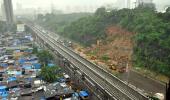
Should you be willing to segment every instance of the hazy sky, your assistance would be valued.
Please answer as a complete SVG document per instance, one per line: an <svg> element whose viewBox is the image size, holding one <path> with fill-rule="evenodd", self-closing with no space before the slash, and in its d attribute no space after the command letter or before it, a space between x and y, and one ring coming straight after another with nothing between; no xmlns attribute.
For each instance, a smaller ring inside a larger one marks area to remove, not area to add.
<svg viewBox="0 0 170 100"><path fill-rule="evenodd" d="M22 5L24 9L25 8L41 8L49 10L51 9L51 5L52 5L57 9L65 10L70 8L71 10L71 8L74 9L72 8L79 10L81 8L90 8L90 7L94 9L103 5L112 4L113 4L118 1L116 0L12 0L13 2L14 9L16 8L16 4L18 3ZM167 5L170 5L170 0L153 0L154 4L155 2L157 6L160 7ZM118 3L120 4L115 6L121 6L126 4L124 3ZM131 0L132 3L130 4L134 4L135 0ZM117 0L120 2L124 1L124 2L127 0ZM0 0L1 1L3 0Z"/></svg>
<svg viewBox="0 0 170 100"><path fill-rule="evenodd" d="M25 5L25 7L35 7L39 6L43 7L48 8L52 5L51 4L55 5L56 8L59 8L68 6L72 7L70 6L80 6L93 5L91 6L95 5L99 6L107 3L113 3L116 1L114 0L13 0L13 3L16 4L17 2Z"/></svg>

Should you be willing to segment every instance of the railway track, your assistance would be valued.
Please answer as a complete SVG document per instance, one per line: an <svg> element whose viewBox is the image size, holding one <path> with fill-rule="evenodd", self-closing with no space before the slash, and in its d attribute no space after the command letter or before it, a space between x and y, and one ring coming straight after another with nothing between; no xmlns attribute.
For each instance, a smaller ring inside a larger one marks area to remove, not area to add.
<svg viewBox="0 0 170 100"><path fill-rule="evenodd" d="M61 44L55 39L55 35L54 34L52 35L48 33L48 34L43 33L39 28L35 27L29 26L30 27L35 31L38 37L39 37L45 42L52 48L58 52L62 55L69 61L73 64L79 69L92 81L97 85L111 97L114 99L121 100L147 100L147 97L130 87L116 77L109 73L105 70L90 62L84 58L77 54L73 51Z"/></svg>

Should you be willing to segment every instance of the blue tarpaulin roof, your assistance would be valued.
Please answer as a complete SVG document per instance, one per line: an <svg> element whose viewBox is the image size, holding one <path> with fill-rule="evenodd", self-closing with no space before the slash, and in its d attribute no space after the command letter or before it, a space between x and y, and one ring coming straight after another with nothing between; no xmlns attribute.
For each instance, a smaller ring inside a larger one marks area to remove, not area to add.
<svg viewBox="0 0 170 100"><path fill-rule="evenodd" d="M0 66L3 67L8 67L8 64L6 63L1 63Z"/></svg>
<svg viewBox="0 0 170 100"><path fill-rule="evenodd" d="M35 69L40 69L41 68L41 64L39 63L34 63L33 65Z"/></svg>
<svg viewBox="0 0 170 100"><path fill-rule="evenodd" d="M31 80L32 82L32 78L26 78L26 80L30 82Z"/></svg>
<svg viewBox="0 0 170 100"><path fill-rule="evenodd" d="M10 77L6 80L8 80L8 82L16 81L18 79L15 77Z"/></svg>
<svg viewBox="0 0 170 100"><path fill-rule="evenodd" d="M8 87L6 86L0 86L0 92Z"/></svg>
<svg viewBox="0 0 170 100"><path fill-rule="evenodd" d="M14 75L22 75L22 72L20 71L12 71L8 70L7 73L7 74Z"/></svg>
<svg viewBox="0 0 170 100"><path fill-rule="evenodd" d="M71 95L73 96L76 97L74 96L79 97L79 94L76 92Z"/></svg>
<svg viewBox="0 0 170 100"><path fill-rule="evenodd" d="M2 100L9 100L6 98L2 98ZM5 95L5 97L6 97L6 96Z"/></svg>
<svg viewBox="0 0 170 100"><path fill-rule="evenodd" d="M56 65L52 63L50 63L49 62L48 67L54 67Z"/></svg>
<svg viewBox="0 0 170 100"><path fill-rule="evenodd" d="M47 99L43 96L39 99L41 100L45 100Z"/></svg>
<svg viewBox="0 0 170 100"><path fill-rule="evenodd" d="M0 97L7 97L8 96L8 92L6 91L4 92L0 92ZM5 98L1 99L4 100L8 100Z"/></svg>
<svg viewBox="0 0 170 100"><path fill-rule="evenodd" d="M17 71L16 74L17 75L22 75L22 72L21 71Z"/></svg>
<svg viewBox="0 0 170 100"><path fill-rule="evenodd" d="M27 70L32 69L32 65L23 65L22 67Z"/></svg>
<svg viewBox="0 0 170 100"><path fill-rule="evenodd" d="M18 61L20 64L24 64L26 61L24 58L20 58Z"/></svg>
<svg viewBox="0 0 170 100"><path fill-rule="evenodd" d="M14 51L17 53L19 53L21 51L18 49Z"/></svg>
<svg viewBox="0 0 170 100"><path fill-rule="evenodd" d="M8 95L7 90L6 92L7 86L0 86L0 97L7 97Z"/></svg>
<svg viewBox="0 0 170 100"><path fill-rule="evenodd" d="M80 91L79 94L81 97L89 96L89 94L85 91Z"/></svg>

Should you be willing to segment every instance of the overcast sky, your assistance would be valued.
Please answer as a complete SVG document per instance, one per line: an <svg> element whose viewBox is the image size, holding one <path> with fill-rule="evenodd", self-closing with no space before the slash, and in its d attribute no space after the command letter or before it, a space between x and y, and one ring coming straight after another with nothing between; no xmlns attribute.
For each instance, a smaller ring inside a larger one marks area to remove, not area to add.
<svg viewBox="0 0 170 100"><path fill-rule="evenodd" d="M24 7L45 7L47 8L51 6L51 4L52 4L59 8L68 6L72 7L70 6L78 6L93 5L98 5L96 6L100 5L98 6L108 3L112 3L116 1L114 0L13 0L13 3L16 4L17 2L22 4L26 6Z"/></svg>
<svg viewBox="0 0 170 100"><path fill-rule="evenodd" d="M88 7L95 8L99 7L103 5L110 4L114 4L117 0L11 0L13 1L14 10L16 8L16 4L18 3L22 5L23 8L41 8L49 10L51 9L51 8L52 3L53 5L56 9L61 9L63 10L67 8L67 9L72 8L76 8L78 9L76 10L80 10L77 8L82 8L84 7L84 8ZM153 0L154 4L155 2L157 6L162 7L160 6L170 5L170 0ZM120 6L125 5L125 3L121 4L123 3L119 3ZM119 0L117 1L121 2L122 1L127 1L125 0ZM135 0L131 0L132 4L134 4L132 3L136 1Z"/></svg>

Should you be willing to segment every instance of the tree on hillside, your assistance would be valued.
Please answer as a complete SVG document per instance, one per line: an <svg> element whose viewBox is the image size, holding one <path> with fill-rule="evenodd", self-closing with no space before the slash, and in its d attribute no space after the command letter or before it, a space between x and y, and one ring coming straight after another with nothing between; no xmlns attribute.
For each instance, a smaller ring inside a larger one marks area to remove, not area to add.
<svg viewBox="0 0 170 100"><path fill-rule="evenodd" d="M144 9L142 8L155 11L156 9L156 7L154 3L141 3L141 5L140 3L138 7Z"/></svg>
<svg viewBox="0 0 170 100"><path fill-rule="evenodd" d="M154 7L149 7L149 5L147 6L140 6L134 9L125 9L115 10L108 12L107 12L105 8L98 8L95 13L94 15L84 17L75 21L71 22L72 21L66 21L69 22L65 26L61 20L70 19L69 17L61 16L49 15L45 16L45 19L48 19L42 24L55 30L59 30L58 26L62 26L62 28L60 27L61 33L62 35L72 39L86 46L90 46L92 44L96 43L97 40L104 40L106 36L106 30L108 26L116 25L129 31L136 33L132 39L134 40L134 50L133 55L135 60L134 62L134 66L137 67L143 67L165 75L170 75L170 37L170 15L169 10L170 8L168 8L166 13L160 13L156 12ZM60 16L60 20L58 19Z"/></svg>
<svg viewBox="0 0 170 100"><path fill-rule="evenodd" d="M170 13L170 8L169 6L166 10L166 13Z"/></svg>
<svg viewBox="0 0 170 100"><path fill-rule="evenodd" d="M100 7L102 8L98 8L95 13L95 15L100 16L101 16L105 15L106 11L106 8L104 7Z"/></svg>
<svg viewBox="0 0 170 100"><path fill-rule="evenodd" d="M42 14L38 14L37 17L38 21L39 20L43 19L44 15Z"/></svg>

